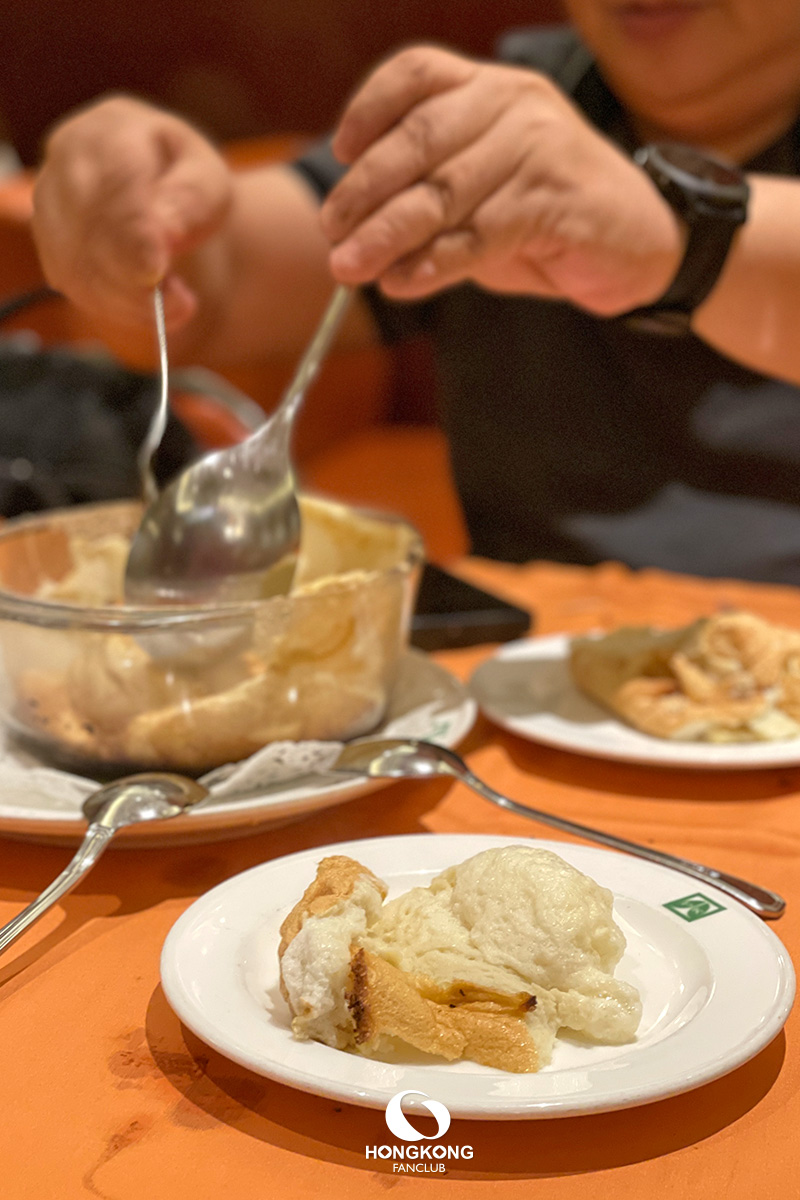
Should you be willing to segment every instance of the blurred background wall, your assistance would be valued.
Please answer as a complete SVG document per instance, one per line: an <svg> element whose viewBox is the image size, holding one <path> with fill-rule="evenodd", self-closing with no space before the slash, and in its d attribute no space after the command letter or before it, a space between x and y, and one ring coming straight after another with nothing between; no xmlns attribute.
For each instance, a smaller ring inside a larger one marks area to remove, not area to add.
<svg viewBox="0 0 800 1200"><path fill-rule="evenodd" d="M330 128L349 93L374 63L398 47L419 40L439 42L478 56L489 56L498 35L505 29L559 20L559 0L228 0L27 0L6 0L0 7L0 44L3 50L0 77L0 131L11 141L25 166L37 162L43 132L65 112L109 90L127 90L184 113L217 139L245 138L285 131L315 134Z"/></svg>

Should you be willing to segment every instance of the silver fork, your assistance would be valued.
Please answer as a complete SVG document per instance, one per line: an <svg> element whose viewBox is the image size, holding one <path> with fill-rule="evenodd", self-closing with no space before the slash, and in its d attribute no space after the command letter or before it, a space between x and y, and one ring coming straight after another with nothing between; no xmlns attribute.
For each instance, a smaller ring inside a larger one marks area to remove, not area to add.
<svg viewBox="0 0 800 1200"><path fill-rule="evenodd" d="M496 791L474 774L461 757L450 749L419 739L367 739L347 743L329 770L335 773L362 775L379 778L427 778L438 775L450 776L461 781L482 797L504 809L577 836L679 871L725 892L763 918L774 919L781 916L786 906L783 898L775 892L713 868L563 818L516 801Z"/></svg>

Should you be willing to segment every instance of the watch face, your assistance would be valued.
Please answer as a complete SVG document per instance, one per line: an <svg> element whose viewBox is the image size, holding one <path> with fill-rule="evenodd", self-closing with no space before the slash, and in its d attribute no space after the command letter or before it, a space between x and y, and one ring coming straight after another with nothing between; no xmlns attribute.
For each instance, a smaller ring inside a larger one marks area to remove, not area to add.
<svg viewBox="0 0 800 1200"><path fill-rule="evenodd" d="M646 151L650 166L684 188L701 193L713 194L718 200L741 204L747 187L741 172L737 167L685 145L674 143L663 143L656 146L649 146Z"/></svg>

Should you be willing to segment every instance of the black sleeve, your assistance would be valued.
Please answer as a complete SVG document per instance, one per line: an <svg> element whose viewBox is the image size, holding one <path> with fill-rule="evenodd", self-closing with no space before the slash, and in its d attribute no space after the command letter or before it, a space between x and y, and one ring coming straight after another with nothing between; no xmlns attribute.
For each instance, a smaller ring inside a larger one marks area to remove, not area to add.
<svg viewBox="0 0 800 1200"><path fill-rule="evenodd" d="M321 203L345 172L346 168L335 158L331 149L330 139L326 138L315 143L298 159L290 165L305 179Z"/></svg>
<svg viewBox="0 0 800 1200"><path fill-rule="evenodd" d="M619 103L604 80L589 50L583 45L574 31L568 27L557 26L517 30L506 33L498 41L495 48L495 56L504 63L536 70L550 77L577 105L598 128L607 130L619 120L621 109Z"/></svg>
<svg viewBox="0 0 800 1200"><path fill-rule="evenodd" d="M576 74L579 78L591 61L591 57L572 30L564 26L546 27L540 27L507 31L498 40L495 46L495 58L504 63L536 69L556 79L567 92L573 91Z"/></svg>

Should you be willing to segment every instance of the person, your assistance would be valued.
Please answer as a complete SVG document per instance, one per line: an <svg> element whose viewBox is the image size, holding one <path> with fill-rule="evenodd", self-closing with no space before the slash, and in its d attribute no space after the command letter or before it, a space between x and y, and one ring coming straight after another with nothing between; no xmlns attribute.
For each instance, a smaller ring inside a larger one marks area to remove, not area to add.
<svg viewBox="0 0 800 1200"><path fill-rule="evenodd" d="M149 331L152 286L162 279L174 355L219 367L264 351L299 353L337 280L361 289L341 337L352 346L425 332L435 344L443 419L474 553L515 561L540 558L587 564L609 559L701 574L800 583L800 510L795 483L800 465L800 119L800 4L787 0L565 0L570 27L522 32L503 39L497 61L483 63L431 45L404 49L379 65L352 97L332 138L291 164L232 175L213 146L181 118L125 96L107 98L61 123L50 136L35 189L34 233L49 282L98 318Z"/></svg>

